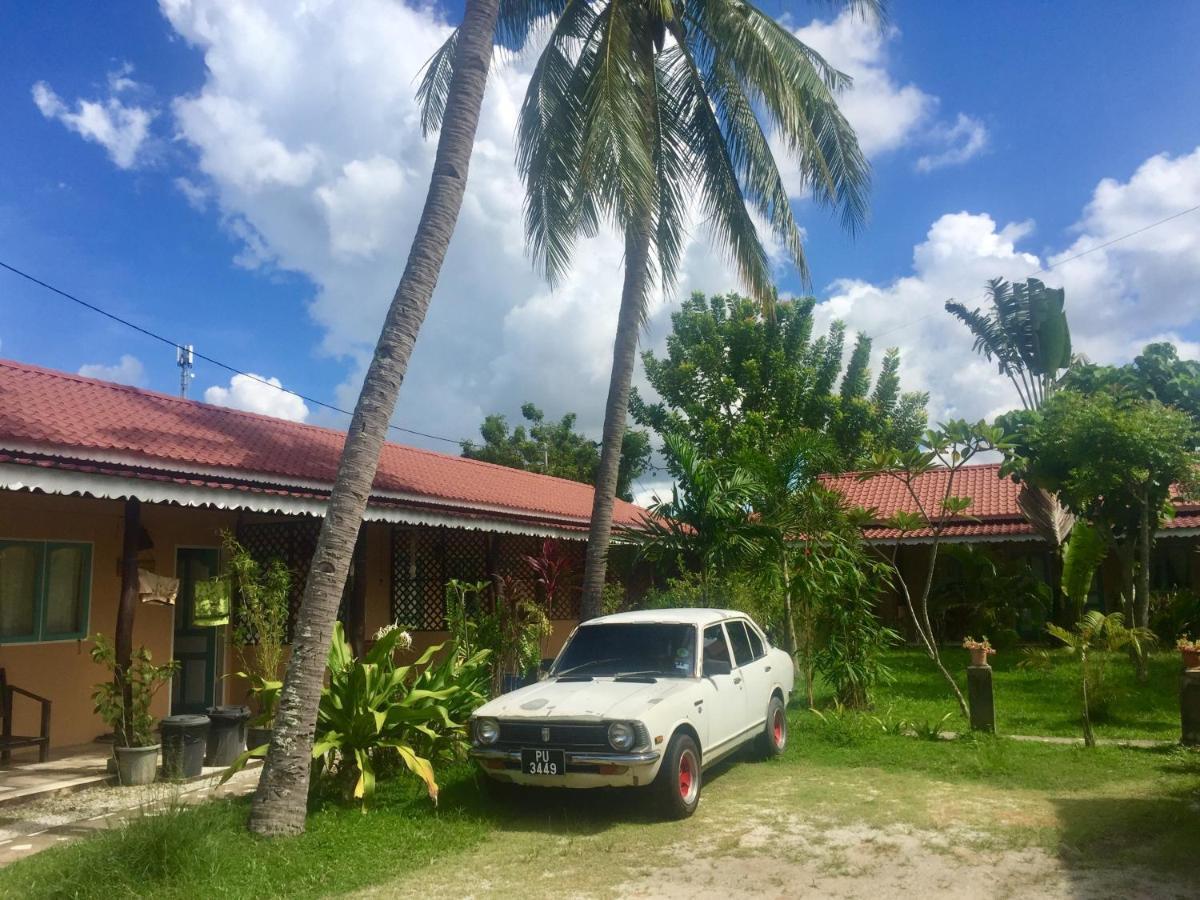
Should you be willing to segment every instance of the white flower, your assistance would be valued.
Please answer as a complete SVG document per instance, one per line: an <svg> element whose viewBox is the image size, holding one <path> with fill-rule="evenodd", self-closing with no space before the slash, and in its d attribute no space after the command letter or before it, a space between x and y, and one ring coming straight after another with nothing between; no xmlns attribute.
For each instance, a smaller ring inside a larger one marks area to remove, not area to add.
<svg viewBox="0 0 1200 900"><path fill-rule="evenodd" d="M375 634L375 640L378 641L395 631L400 630L400 625L397 623L390 623L381 627ZM402 631L396 642L396 649L406 650L411 648L412 644L412 636L406 631Z"/></svg>

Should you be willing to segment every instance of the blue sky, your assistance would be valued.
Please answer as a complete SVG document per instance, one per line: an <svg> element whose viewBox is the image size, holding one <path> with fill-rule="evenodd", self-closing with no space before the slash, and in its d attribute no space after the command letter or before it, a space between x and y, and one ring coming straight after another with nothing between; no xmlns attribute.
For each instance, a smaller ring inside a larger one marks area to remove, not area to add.
<svg viewBox="0 0 1200 900"><path fill-rule="evenodd" d="M412 126L412 77L458 11L408 7L391 0L311 4L303 15L291 3L164 0L162 4L39 3L10 5L0 37L0 97L7 124L0 146L0 257L112 311L305 394L348 405L407 249L433 151ZM796 200L824 321L836 316L903 349L908 384L932 391L932 414L986 415L1013 401L939 309L947 295L972 300L987 276L1024 277L1042 266L1200 202L1200 80L1194 63L1200 4L1128 3L894 3L886 33L838 18L827 6L768 2L765 6L857 79L846 111L863 135L875 172L871 226L854 241L802 197ZM396 418L401 424L454 437L469 436L485 411L514 413L528 399L557 414L573 408L587 428L598 431L620 278L619 242L610 234L580 248L577 276L552 293L530 272L519 240L519 186L511 170L511 125L529 69L525 60L493 73L462 222ZM1044 276L1066 286L1079 347L1095 358L1126 359L1142 339L1173 336L1192 354L1200 292L1200 214L1194 214ZM88 366L160 390L176 390L172 352L0 271L0 355L72 371ZM325 423L339 420L285 396L279 402L200 363L192 395ZM678 293L737 286L697 231L678 291L656 308L644 343L660 346ZM793 274L780 270L784 290L799 289Z"/></svg>

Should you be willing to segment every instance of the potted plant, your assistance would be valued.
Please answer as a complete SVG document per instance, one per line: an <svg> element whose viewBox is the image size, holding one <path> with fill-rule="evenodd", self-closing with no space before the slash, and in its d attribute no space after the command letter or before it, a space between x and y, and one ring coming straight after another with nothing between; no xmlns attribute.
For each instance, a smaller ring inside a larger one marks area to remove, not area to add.
<svg viewBox="0 0 1200 900"><path fill-rule="evenodd" d="M962 641L963 648L968 650L970 654L972 667L985 667L989 666L988 659L989 655L995 655L996 651L991 645L985 635L978 642L969 636Z"/></svg>
<svg viewBox="0 0 1200 900"><path fill-rule="evenodd" d="M1182 656L1183 665L1184 669L1195 669L1200 668L1200 641L1191 639L1188 634L1185 634L1177 640L1177 646Z"/></svg>
<svg viewBox="0 0 1200 900"><path fill-rule="evenodd" d="M243 667L235 676L247 682L249 697L255 712L247 731L247 747L256 748L269 742L282 684L280 673L284 653L292 576L284 564L276 558L263 567L228 531L222 534L223 546L228 558L229 578L236 589L238 601L233 618L235 635Z"/></svg>
<svg viewBox="0 0 1200 900"><path fill-rule="evenodd" d="M161 666L153 664L150 651L143 646L132 651L128 668L118 665L114 645L105 635L96 634L91 652L93 661L108 668L112 677L96 685L93 692L94 710L114 732L114 749L120 783L124 785L145 785L155 781L160 745L153 740L154 720L150 713L150 705L156 693L174 675L177 665L174 661Z"/></svg>

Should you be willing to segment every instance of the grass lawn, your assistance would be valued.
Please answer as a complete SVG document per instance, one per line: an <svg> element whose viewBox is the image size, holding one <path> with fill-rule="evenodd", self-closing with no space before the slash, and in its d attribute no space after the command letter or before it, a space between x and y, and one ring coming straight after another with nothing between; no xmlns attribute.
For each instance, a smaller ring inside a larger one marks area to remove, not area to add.
<svg viewBox="0 0 1200 900"><path fill-rule="evenodd" d="M896 873L879 871L879 884L864 880L884 847L905 859L904 878L915 878L921 866L951 867L928 877L1026 879L1034 892L1049 875L1113 879L1186 876L1193 869L1200 824L1200 753L1174 748L1150 750L1034 744L984 736L936 742L885 733L867 714L827 712L824 719L804 710L792 709L793 737L783 758L766 764L739 759L709 772L700 811L688 822L661 822L638 796L625 792L529 791L507 805L488 798L468 766L441 770L442 798L436 810L410 777L383 781L371 812L325 803L313 811L304 837L266 842L245 832L246 800L224 800L136 818L127 826L49 850L0 870L0 897L315 897L353 893L458 897L486 889L489 897L584 896L636 895L638 883L655 884L687 860L726 861L710 892L746 865L749 878L778 862L787 877L843 894L888 892ZM1014 670L1015 653L997 658L996 688L1003 732L1075 735L1074 684L1065 665L1048 674ZM1177 735L1174 681L1178 658L1165 653L1154 661L1149 689L1120 700L1101 735L1172 738ZM898 679L881 694L876 716L934 720L955 708L926 660L916 652L896 651L890 658ZM1073 881L1075 892L1122 894L1128 884ZM951 650L948 661L961 672L966 658ZM1039 854L1041 869L1019 854Z"/></svg>
<svg viewBox="0 0 1200 900"><path fill-rule="evenodd" d="M1021 651L1010 651L991 657L998 732L1012 734L1081 737L1078 666L1069 657L1056 653L1053 670L1043 671L1018 668ZM1178 652L1158 652L1150 656L1148 683L1137 684L1130 660L1123 655L1110 661L1108 673L1117 693L1106 716L1094 720L1097 737L1178 740L1180 732L1178 689L1180 662ZM896 681L877 690L876 716L935 723L946 712L956 713L945 726L952 731L963 728L955 701L927 656L919 649L909 648L890 651L885 657ZM966 693L967 651L954 647L943 649L943 659L948 669L957 677L960 688Z"/></svg>

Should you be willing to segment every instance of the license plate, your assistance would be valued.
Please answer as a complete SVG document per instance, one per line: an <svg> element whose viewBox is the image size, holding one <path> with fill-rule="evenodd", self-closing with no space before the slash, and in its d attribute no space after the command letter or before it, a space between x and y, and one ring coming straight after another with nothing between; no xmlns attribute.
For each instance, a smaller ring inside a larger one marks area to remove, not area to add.
<svg viewBox="0 0 1200 900"><path fill-rule="evenodd" d="M565 751L558 749L546 749L526 748L521 750L522 772L527 775L542 776L557 776L566 774Z"/></svg>

